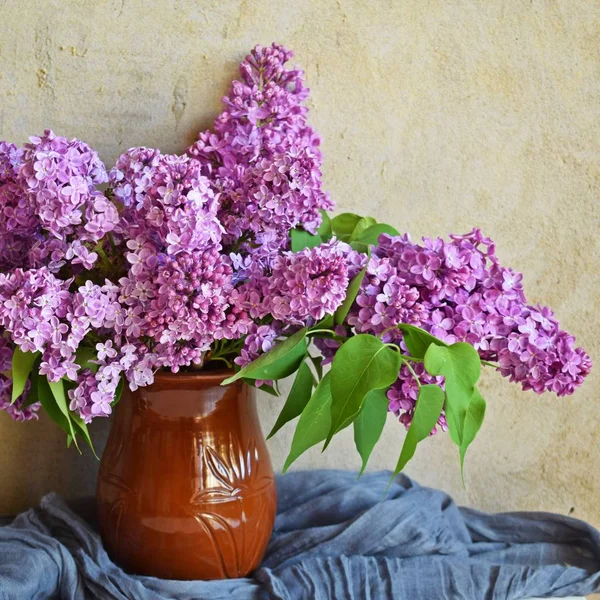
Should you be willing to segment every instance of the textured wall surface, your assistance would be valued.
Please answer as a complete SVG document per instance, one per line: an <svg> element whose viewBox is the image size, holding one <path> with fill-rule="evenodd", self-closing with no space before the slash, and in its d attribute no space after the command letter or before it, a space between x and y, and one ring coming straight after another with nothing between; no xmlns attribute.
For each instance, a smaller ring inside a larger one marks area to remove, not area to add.
<svg viewBox="0 0 600 600"><path fill-rule="evenodd" d="M476 224L497 241L502 262L524 272L529 299L553 306L562 322L595 357L599 356L597 304L600 261L598 192L600 188L600 3L593 0L411 1L307 0L286 3L231 0L112 1L54 0L0 0L0 138L20 143L49 126L62 135L80 137L98 149L109 166L123 149L136 145L156 146L168 152L182 151L201 129L210 125L241 58L256 43L279 41L294 49L312 90L312 123L323 137L325 183L340 209L369 213L417 236L465 232ZM442 487L464 503L488 510L542 509L574 514L600 526L597 426L600 375L597 369L580 392L568 400L524 393L494 373L487 374L482 385L489 407L486 423L467 460L467 488L461 486L457 455L448 437L440 434L423 445L408 472L423 483ZM51 488L72 495L92 493L97 465L89 454L80 457L64 447L64 435L45 420L25 425L13 424L0 414L0 512L13 511L34 502ZM350 435L341 436L323 456L316 448L296 463L298 468L359 466ZM404 430L391 418L370 468L394 467ZM275 463L281 467L291 435L289 426L270 445ZM259 398L264 428L271 427L279 407L277 400ZM93 427L98 440L105 439L107 422Z"/></svg>

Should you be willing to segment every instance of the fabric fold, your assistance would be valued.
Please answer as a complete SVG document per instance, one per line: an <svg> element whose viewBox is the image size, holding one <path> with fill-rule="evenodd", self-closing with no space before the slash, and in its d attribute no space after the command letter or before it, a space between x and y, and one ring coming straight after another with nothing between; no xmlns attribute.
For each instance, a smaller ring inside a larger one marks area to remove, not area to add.
<svg viewBox="0 0 600 600"><path fill-rule="evenodd" d="M493 515L458 507L446 493L424 487L400 474L388 489L389 472L367 474L357 480L356 473L341 471L294 472L278 477L278 513L273 536L261 567L248 578L222 581L169 581L127 574L111 562L95 529L93 499L68 505L54 493L43 498L38 508L24 512L0 530L0 598L7 600L58 598L69 600L143 599L158 600L210 599L249 600L275 598L285 600L316 599L517 600L539 596L548 597L582 596L600 589L600 533L588 524L569 517L544 513L510 513Z"/></svg>

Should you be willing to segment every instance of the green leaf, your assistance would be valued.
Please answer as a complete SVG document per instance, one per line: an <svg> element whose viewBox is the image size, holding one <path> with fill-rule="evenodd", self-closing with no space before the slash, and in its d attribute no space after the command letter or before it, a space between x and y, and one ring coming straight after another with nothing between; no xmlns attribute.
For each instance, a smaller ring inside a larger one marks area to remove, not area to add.
<svg viewBox="0 0 600 600"><path fill-rule="evenodd" d="M360 253L365 254L370 256L370 249L368 245L359 242L353 241L348 245L350 245L352 249Z"/></svg>
<svg viewBox="0 0 600 600"><path fill-rule="evenodd" d="M322 222L317 231L317 235L319 235L324 241L329 240L332 236L332 227L331 220L329 216L323 209L319 209L322 218Z"/></svg>
<svg viewBox="0 0 600 600"><path fill-rule="evenodd" d="M349 241L352 234L356 226L361 219L360 216L353 213L343 213L338 215L331 220L331 226L333 234L341 241Z"/></svg>
<svg viewBox="0 0 600 600"><path fill-rule="evenodd" d="M291 231L291 248L293 252L298 252L306 248L312 248L320 245L324 242L320 235L313 235L303 229L298 228Z"/></svg>
<svg viewBox="0 0 600 600"><path fill-rule="evenodd" d="M256 389L267 393L275 397L279 397L279 392L274 386L263 383L258 387L255 380L251 379L244 378L243 381L248 385Z"/></svg>
<svg viewBox="0 0 600 600"><path fill-rule="evenodd" d="M414 455L418 443L426 439L436 425L444 405L444 392L438 385L421 385L412 421L404 441L402 449L393 476L394 477L403 470L407 463Z"/></svg>
<svg viewBox="0 0 600 600"><path fill-rule="evenodd" d="M241 378L268 380L275 380L284 378L296 371L306 355L307 351L306 337L308 329L304 327L281 343L277 345L268 352L259 357L251 363L245 366L233 376L223 381L220 385L227 385Z"/></svg>
<svg viewBox="0 0 600 600"><path fill-rule="evenodd" d="M71 412L70 411L69 416L72 421L75 431L82 436L90 448L96 459L99 459L94 447L86 424L80 416ZM76 436L72 440L76 442Z"/></svg>
<svg viewBox="0 0 600 600"><path fill-rule="evenodd" d="M356 242L367 245L378 245L379 236L384 233L393 236L397 236L401 234L393 227L389 225L381 223L382 224L375 224L365 229L359 236L355 238Z"/></svg>
<svg viewBox="0 0 600 600"><path fill-rule="evenodd" d="M79 450L72 418L76 415L70 415L64 387L64 382L62 379L57 382L47 382L50 390L55 400L56 405L67 421L68 432L71 436L78 450Z"/></svg>
<svg viewBox="0 0 600 600"><path fill-rule="evenodd" d="M374 390L367 394L362 408L358 416L354 422L354 437L355 445L362 459L362 465L359 476L364 472L373 449L380 437L385 424L388 411L389 401L387 397L385 388L384 389Z"/></svg>
<svg viewBox="0 0 600 600"><path fill-rule="evenodd" d="M473 441L481 427L484 419L486 407L486 402L476 387L469 404L464 422L463 439L460 448L460 452L461 474L463 478L464 485L464 461L467 449Z"/></svg>
<svg viewBox="0 0 600 600"><path fill-rule="evenodd" d="M320 321L310 328L310 331L318 329L333 329L334 325L334 315L328 314Z"/></svg>
<svg viewBox="0 0 600 600"><path fill-rule="evenodd" d="M448 347L445 343L424 330L412 325L402 323L397 326L403 333L404 341L412 357L423 359L424 358L428 348L432 344L439 346Z"/></svg>
<svg viewBox="0 0 600 600"><path fill-rule="evenodd" d="M82 369L89 369L95 374L98 370L100 365L90 361L97 360L97 353L94 348L84 347L79 347L76 352L76 356L75 361Z"/></svg>
<svg viewBox="0 0 600 600"><path fill-rule="evenodd" d="M115 392L113 401L111 403L111 407L115 407L117 405L121 398L124 389L125 383L125 377L121 376Z"/></svg>
<svg viewBox="0 0 600 600"><path fill-rule="evenodd" d="M42 407L52 420L66 433L72 437L72 429L68 418L60 409L53 394L46 377L38 374L34 374L35 384Z"/></svg>
<svg viewBox="0 0 600 600"><path fill-rule="evenodd" d="M11 375L12 379L12 394L11 405L20 397L23 392L30 374L33 366L40 353L39 352L31 353L22 351L19 346L15 346L12 358L12 371Z"/></svg>
<svg viewBox="0 0 600 600"><path fill-rule="evenodd" d="M332 404L331 409L331 427L326 441L325 448L329 444L333 435L353 421L361 410L366 395L373 390L386 388L397 379L401 360L399 354L376 337L368 334L359 334L346 341L338 350L335 356L330 373L331 377Z"/></svg>
<svg viewBox="0 0 600 600"><path fill-rule="evenodd" d="M285 403L270 433L268 434L267 439L271 437L282 427L288 422L300 416L310 399L314 380L312 373L305 361L300 366L293 384Z"/></svg>
<svg viewBox="0 0 600 600"><path fill-rule="evenodd" d="M336 324L343 324L346 317L360 290L361 286L366 274L366 266L353 278L348 287L345 299L335 312L334 317Z"/></svg>
<svg viewBox="0 0 600 600"><path fill-rule="evenodd" d="M293 437L290 452L284 464L283 470L284 474L292 463L309 448L322 441L327 437L331 422L330 409L332 401L330 383L330 373L327 373L318 385L301 415Z"/></svg>
<svg viewBox="0 0 600 600"><path fill-rule="evenodd" d="M31 385L27 396L21 404L21 408L25 408L39 402L39 396L37 386L37 378L39 375L39 366L41 359L39 356L36 362L35 362L30 374L30 379Z"/></svg>
<svg viewBox="0 0 600 600"><path fill-rule="evenodd" d="M361 236L364 231L377 223L376 219L369 217L363 217L357 222L353 231L350 237L350 241L356 241Z"/></svg>
<svg viewBox="0 0 600 600"><path fill-rule="evenodd" d="M464 425L468 407L475 390L475 385L479 379L481 368L480 358L476 350L468 343L460 342L449 346L444 347L433 344L430 345L425 355L424 362L425 368L430 375L437 376L443 375L445 379L446 400L445 411L451 438L460 448L463 442Z"/></svg>
<svg viewBox="0 0 600 600"><path fill-rule="evenodd" d="M316 373L319 380L323 378L323 372L322 357L317 357L309 355L309 357L314 367Z"/></svg>

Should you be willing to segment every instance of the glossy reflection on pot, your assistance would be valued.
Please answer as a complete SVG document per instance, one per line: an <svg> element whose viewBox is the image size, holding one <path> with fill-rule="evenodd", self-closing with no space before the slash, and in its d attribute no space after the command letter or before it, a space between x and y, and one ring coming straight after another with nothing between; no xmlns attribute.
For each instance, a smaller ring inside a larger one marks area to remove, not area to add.
<svg viewBox="0 0 600 600"><path fill-rule="evenodd" d="M230 372L204 373L193 374L158 373L153 385L124 396L116 408L114 422L101 463L97 492L100 528L106 549L115 562L129 572L173 579L219 579L245 576L260 564L272 531L276 507L276 496L273 472L258 420L253 389L240 382L224 387L219 385Z"/></svg>

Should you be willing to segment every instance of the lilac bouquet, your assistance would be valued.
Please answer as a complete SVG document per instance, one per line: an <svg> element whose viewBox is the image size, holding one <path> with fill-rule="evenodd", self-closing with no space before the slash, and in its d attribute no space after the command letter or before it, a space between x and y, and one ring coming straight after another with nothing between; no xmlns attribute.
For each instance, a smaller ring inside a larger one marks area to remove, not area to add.
<svg viewBox="0 0 600 600"><path fill-rule="evenodd" d="M155 371L225 367L233 371L226 383L239 379L276 395L278 380L297 374L272 433L299 416L287 466L304 451L351 424L364 467L391 411L408 430L395 471L402 470L420 441L439 430L448 431L462 458L482 424L486 404L477 388L481 365L492 367L526 390L569 395L583 382L591 367L590 358L560 326L549 308L527 304L520 274L500 265L493 242L476 229L469 233L415 243L389 225L347 212L330 219L333 203L322 189L320 139L307 123L306 89L301 70L285 67L292 54L276 44L266 48L256 47L241 64L241 80L234 81L212 130L204 132L182 157L143 147L127 150L108 171L95 151L82 141L60 137L49 130L21 148L2 141L0 150L0 407L17 420L33 419L42 407L77 446L79 438L91 443L87 426L94 418L109 416L125 385L132 390L152 384Z"/></svg>

